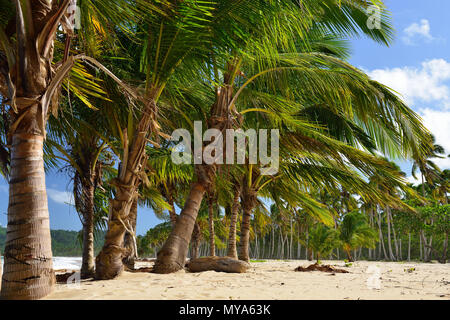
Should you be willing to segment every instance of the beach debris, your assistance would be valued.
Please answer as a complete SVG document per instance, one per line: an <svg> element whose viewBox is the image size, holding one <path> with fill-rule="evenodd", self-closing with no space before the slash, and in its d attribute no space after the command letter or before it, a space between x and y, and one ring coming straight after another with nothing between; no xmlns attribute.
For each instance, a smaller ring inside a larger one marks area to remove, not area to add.
<svg viewBox="0 0 450 320"><path fill-rule="evenodd" d="M68 279L77 272L73 271L72 272L68 272L61 274L56 274L56 282L59 283L67 283Z"/></svg>
<svg viewBox="0 0 450 320"><path fill-rule="evenodd" d="M409 273L413 273L416 269L415 267L411 267L411 268L404 269L405 272Z"/></svg>
<svg viewBox="0 0 450 320"><path fill-rule="evenodd" d="M219 272L236 273L244 273L250 268L250 264L244 261L238 260L228 257L200 257L202 258L193 259L188 262L186 266L187 270L191 272L215 271Z"/></svg>
<svg viewBox="0 0 450 320"><path fill-rule="evenodd" d="M127 272L138 273L149 273L153 272L153 267L141 267L143 268L131 269L127 268L126 270Z"/></svg>
<svg viewBox="0 0 450 320"><path fill-rule="evenodd" d="M319 271L321 272L340 273L349 273L349 271L341 269L335 268L329 265L321 265L316 263L306 267L307 268L301 266L297 267L294 271L301 272Z"/></svg>

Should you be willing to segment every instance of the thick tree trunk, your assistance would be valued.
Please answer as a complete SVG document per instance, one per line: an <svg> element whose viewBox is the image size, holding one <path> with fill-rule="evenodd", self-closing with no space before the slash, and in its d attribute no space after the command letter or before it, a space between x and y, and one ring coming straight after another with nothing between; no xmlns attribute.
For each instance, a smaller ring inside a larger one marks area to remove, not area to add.
<svg viewBox="0 0 450 320"><path fill-rule="evenodd" d="M228 257L217 257L208 257L193 259L187 264L187 269L191 272L196 272L211 271L233 273L245 273L251 266L246 262L241 261Z"/></svg>
<svg viewBox="0 0 450 320"><path fill-rule="evenodd" d="M94 252L94 188L93 184L89 184L83 187L83 204L82 212L83 220L83 250L82 255L81 278L85 279L93 277L95 273Z"/></svg>
<svg viewBox="0 0 450 320"><path fill-rule="evenodd" d="M234 194L230 223L228 246L227 256L237 259L238 258L237 254L236 243L236 234L237 222L239 210L239 203L240 191L236 190Z"/></svg>
<svg viewBox="0 0 450 320"><path fill-rule="evenodd" d="M53 290L55 282L55 275L53 270L48 208L43 159L43 134L28 133L21 130L12 135L11 156L11 169L9 187L9 199L7 232L4 256L4 266L1 295L2 299L39 299L49 294ZM34 106L30 113L21 120L23 125L32 118L37 116L38 107Z"/></svg>
<svg viewBox="0 0 450 320"><path fill-rule="evenodd" d="M95 278L98 280L106 280L115 278L123 272L124 268L122 260L125 255L126 251L123 247L126 229L124 225L128 221L128 217L133 201L133 196L130 195L131 190L119 187L117 190L115 199L110 199L110 215L108 223L108 230L105 236L104 246L96 258L96 269Z"/></svg>
<svg viewBox="0 0 450 320"><path fill-rule="evenodd" d="M208 198L208 213L209 233L210 253L211 257L215 256L215 240L214 219L214 199L211 195Z"/></svg>
<svg viewBox="0 0 450 320"><path fill-rule="evenodd" d="M204 183L197 182L192 185L189 196L186 200L185 205L178 218L175 226L162 248L158 253L158 257L154 268L154 272L159 273L172 273L184 268L189 245L197 216L203 197L206 191Z"/></svg>
<svg viewBox="0 0 450 320"><path fill-rule="evenodd" d="M138 207L138 203L137 199L135 199L130 210L130 214L128 220L132 229L133 233L126 231L124 238L124 248L127 250L123 259L123 263L129 270L134 270L135 266L135 260L138 256L137 252L136 233L137 213Z"/></svg>

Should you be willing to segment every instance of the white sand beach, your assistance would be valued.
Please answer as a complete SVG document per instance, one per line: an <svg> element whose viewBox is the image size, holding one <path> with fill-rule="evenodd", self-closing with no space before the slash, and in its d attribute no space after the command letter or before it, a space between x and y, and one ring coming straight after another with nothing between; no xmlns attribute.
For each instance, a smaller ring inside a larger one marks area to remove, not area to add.
<svg viewBox="0 0 450 320"><path fill-rule="evenodd" d="M54 292L45 298L51 300L58 299L77 299L92 300L96 299L155 300L161 299L224 300L262 300L266 299L273 300L376 300L439 299L450 300L450 264L405 262L376 262L358 261L346 268L344 261L322 261L323 264L327 264L350 271L345 274L339 273L333 274L321 272L293 272L297 266L307 266L312 263L304 260L288 261L269 260L265 262L253 262L249 271L244 274L230 274L211 271L199 273L189 273L183 270L173 274L133 273L125 272L115 280L103 281L83 281L77 284L58 284ZM152 263L138 262L137 268L153 265Z"/></svg>

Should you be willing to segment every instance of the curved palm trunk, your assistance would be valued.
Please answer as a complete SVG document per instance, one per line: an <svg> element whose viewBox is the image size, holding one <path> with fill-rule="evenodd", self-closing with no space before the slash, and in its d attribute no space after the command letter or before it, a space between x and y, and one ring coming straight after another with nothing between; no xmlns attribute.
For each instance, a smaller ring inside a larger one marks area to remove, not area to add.
<svg viewBox="0 0 450 320"><path fill-rule="evenodd" d="M196 166L196 171L197 181L192 184L189 196L186 200L184 207L179 216L176 224L164 245L160 251L154 268L154 272L159 273L169 273L177 271L184 267L194 226L203 197L206 191L211 191L216 173L217 165L209 165L204 164ZM230 71L224 74L224 81L225 85L216 94L216 100L214 104L211 108L210 116L208 119L208 129L217 129L222 132L226 129L231 127L230 118L230 103L233 97L233 87L234 75L235 66L229 65ZM226 145L223 149L226 150Z"/></svg>
<svg viewBox="0 0 450 320"><path fill-rule="evenodd" d="M124 224L126 223L133 201L132 191L122 188L118 188L115 199L110 200L110 215L108 223L108 230L105 237L104 246L96 258L96 266L95 279L102 280L112 279L120 275L124 269L124 266L122 260L126 253L126 251L123 246L126 229Z"/></svg>
<svg viewBox="0 0 450 320"><path fill-rule="evenodd" d="M127 251L125 257L123 258L123 262L126 267L131 270L134 270L135 266L135 260L138 256L137 255L137 247L135 234L136 234L137 213L138 207L138 203L137 199L135 199L130 210L130 214L128 220L132 229L133 234L127 231L124 237L124 247Z"/></svg>
<svg viewBox="0 0 450 320"><path fill-rule="evenodd" d="M351 249L347 248L344 248L345 252L346 252L347 256L349 262L353 262L354 260L353 256L351 254Z"/></svg>
<svg viewBox="0 0 450 320"><path fill-rule="evenodd" d="M238 189L234 194L231 217L230 222L229 238L228 245L227 256L237 259L238 258L236 246L236 233L237 221L239 210L239 202L240 192Z"/></svg>
<svg viewBox="0 0 450 320"><path fill-rule="evenodd" d="M21 130L15 132L12 137L11 156L11 170L9 188L9 199L7 232L4 256L4 267L1 296L4 299L39 299L49 294L53 289L55 282L55 275L53 270L49 219L43 159L43 135L32 133L32 130ZM20 123L27 128L33 128L33 117L37 117L38 107L36 104Z"/></svg>
<svg viewBox="0 0 450 320"><path fill-rule="evenodd" d="M209 232L210 252L210 256L215 256L215 239L214 220L214 199L213 197L209 197L208 202L208 214L209 220Z"/></svg>
<svg viewBox="0 0 450 320"><path fill-rule="evenodd" d="M150 101L144 109L130 148L127 144L128 138L126 129L124 132L124 142L125 140L123 165L114 184L116 188L116 194L115 198L110 200L110 212L108 224L108 230L105 237L104 246L96 258L96 269L95 278L101 280L113 279L121 274L124 268L122 260L126 251L123 247L124 236L127 228L130 228L128 217L134 201L138 195L138 189L140 182L139 174L144 169L147 159L145 148L147 144L147 138L154 128L157 107L150 94L149 99Z"/></svg>
<svg viewBox="0 0 450 320"><path fill-rule="evenodd" d="M176 213L173 199L170 195L168 198L168 204L169 204L171 209L169 211L169 215L172 226L173 228L175 225L178 217Z"/></svg>
<svg viewBox="0 0 450 320"><path fill-rule="evenodd" d="M161 249L158 253L156 262L154 268L154 273L171 273L184 268L189 245L197 216L203 197L206 191L205 184L200 182L197 182L192 185L189 195L186 200L185 205L178 218L176 224L168 238Z"/></svg>

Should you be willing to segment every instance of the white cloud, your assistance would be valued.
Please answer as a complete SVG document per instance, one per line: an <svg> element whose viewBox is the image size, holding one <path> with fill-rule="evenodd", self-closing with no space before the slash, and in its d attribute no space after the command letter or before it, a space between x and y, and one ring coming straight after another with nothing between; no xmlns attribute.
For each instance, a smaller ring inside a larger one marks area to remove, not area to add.
<svg viewBox="0 0 450 320"><path fill-rule="evenodd" d="M53 201L57 203L64 204L72 204L73 206L73 197L71 193L50 188L47 188L47 194L49 198Z"/></svg>
<svg viewBox="0 0 450 320"><path fill-rule="evenodd" d="M414 45L414 39L419 38L429 42L435 39L434 38L431 34L431 29L429 21L427 19L423 19L418 23L413 23L409 26L403 30L403 31L405 35L402 39L405 44L410 45Z"/></svg>
<svg viewBox="0 0 450 320"><path fill-rule="evenodd" d="M371 78L380 82L388 86L402 95L408 105L415 110L423 118L424 124L436 137L436 143L444 147L447 156L450 152L450 62L443 59L435 59L423 62L419 68L415 67L405 67L389 69L379 69L367 72ZM441 159L437 158L432 160L441 168L446 169L450 168L450 158Z"/></svg>
<svg viewBox="0 0 450 320"><path fill-rule="evenodd" d="M408 104L413 107L417 102L426 103L435 102L447 109L450 109L450 80L450 62L443 59L428 60L422 63L420 68L410 67L405 67L389 69L379 69L367 72L370 77L388 86L394 90L400 93Z"/></svg>
<svg viewBox="0 0 450 320"><path fill-rule="evenodd" d="M446 150L445 158L442 159L438 158L432 160L442 169L450 169L450 158L446 157L450 152L450 111L441 111L429 109L424 109L419 112L423 119L425 125L434 135L436 139L436 143L442 146Z"/></svg>

